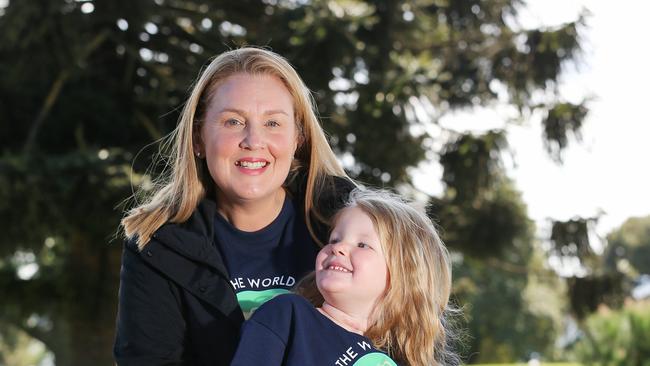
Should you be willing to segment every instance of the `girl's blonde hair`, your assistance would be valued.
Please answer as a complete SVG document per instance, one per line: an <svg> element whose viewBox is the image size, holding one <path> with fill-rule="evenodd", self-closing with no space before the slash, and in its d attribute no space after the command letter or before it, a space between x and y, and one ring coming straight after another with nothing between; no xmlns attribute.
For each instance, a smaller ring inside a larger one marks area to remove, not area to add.
<svg viewBox="0 0 650 366"><path fill-rule="evenodd" d="M136 236L140 250L144 247L154 232L166 222L179 223L186 221L206 194L216 199L215 184L205 166L205 161L194 156L193 144L201 125L207 107L218 86L227 78L235 74L268 75L276 77L282 81L292 96L294 103L294 117L299 137L298 147L287 182L294 178L298 170L307 169L307 178L304 201L304 213L308 229L318 243L311 218L327 223L325 219L318 209L317 199L326 189L333 189L333 184L328 177L337 176L349 179L339 163L329 145L315 113L315 104L310 92L288 61L274 52L264 49L252 47L245 47L222 53L211 61L197 80L185 105L176 128L168 138L167 142L172 149L168 157L170 170L162 176L162 183L155 189L146 202L128 211L121 223L127 237Z"/></svg>
<svg viewBox="0 0 650 366"><path fill-rule="evenodd" d="M370 217L378 234L386 260L389 276L389 283L383 296L376 304L371 318L372 322L364 335L370 339L377 348L385 350L397 363L415 366L454 364L459 360L448 346L448 339L451 335L446 320L446 315L453 310L448 304L451 288L451 265L448 253L431 220L398 196L387 191L354 189L350 194L348 202L342 210L334 216L333 224L345 208L358 207ZM316 293L314 275L299 284L297 291L314 303L322 304L322 298Z"/></svg>

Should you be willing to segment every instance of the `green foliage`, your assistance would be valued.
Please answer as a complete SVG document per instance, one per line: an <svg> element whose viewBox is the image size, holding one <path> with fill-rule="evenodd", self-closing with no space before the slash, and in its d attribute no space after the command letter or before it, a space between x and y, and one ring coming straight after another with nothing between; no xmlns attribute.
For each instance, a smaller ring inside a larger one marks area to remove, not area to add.
<svg viewBox="0 0 650 366"><path fill-rule="evenodd" d="M556 160L561 160L561 154L568 144L568 134L572 132L575 137L580 137L580 132L583 122L589 110L582 104L573 104L564 102L557 104L548 110L546 117L543 121L544 127L545 142L547 150Z"/></svg>
<svg viewBox="0 0 650 366"><path fill-rule="evenodd" d="M573 277L568 279L569 291L569 298L572 312L578 319L582 319L597 309L601 304L616 308L621 307L625 294L623 283L624 276L618 272L612 272L586 277Z"/></svg>
<svg viewBox="0 0 650 366"><path fill-rule="evenodd" d="M550 239L553 246L553 250L555 254L561 257L577 257L583 259L593 256L594 253L590 245L589 236L589 223L593 220L580 218L566 221L554 221L552 224L552 230Z"/></svg>
<svg viewBox="0 0 650 366"><path fill-rule="evenodd" d="M614 366L650 366L650 301L628 303L622 310L614 311L604 308L587 318L586 323L587 334L575 346L575 351L580 361L587 365Z"/></svg>
<svg viewBox="0 0 650 366"><path fill-rule="evenodd" d="M443 228L443 239L450 247L462 250L464 254L454 261L454 295L459 304L467 304L465 310L469 339L466 345L470 363L479 362L510 362L514 360L526 360L532 352L550 354L560 327L560 294L556 276L544 267L540 251L534 247L532 222L517 218L525 218L525 209L518 192L514 191L508 182L502 180L474 202L479 206L456 206L449 202L444 206L440 222ZM543 303L538 303L543 293Z"/></svg>
<svg viewBox="0 0 650 366"><path fill-rule="evenodd" d="M100 241L104 241L116 232L105 224L119 219L121 213L113 208L130 193L131 183L129 175L131 154L118 151L99 150L101 151L81 151L53 156L36 155L28 158L5 155L0 164L0 219L6 226L5 233L0 240L0 248L6 250L24 249L24 250L40 248L47 237L73 237L78 230L82 230L86 238ZM13 251L0 253L5 256Z"/></svg>
<svg viewBox="0 0 650 366"><path fill-rule="evenodd" d="M594 252L590 239L596 218L575 218L565 221L553 221L550 240L551 248L549 253L563 260L576 259L587 275L576 276L567 278L568 292L570 311L579 321L597 309L602 304L615 308L620 306L628 289L625 276L615 268L607 268L604 258Z"/></svg>
<svg viewBox="0 0 650 366"><path fill-rule="evenodd" d="M526 272L534 272L523 264L495 260L482 262L474 259L465 259L462 264L454 268L456 277L454 284L455 295L459 303L468 305L464 310L468 319L467 327L470 337L465 345L468 349L464 353L470 355L467 362L511 362L515 360L527 360L531 353L536 352L547 356L551 354L555 340L560 330L560 323L553 313L560 309L541 310L539 304L530 304L536 297L522 296L523 294L541 292L548 296L545 300L553 307L552 300L560 297L558 290L547 286L544 292L538 283L531 288ZM543 273L537 268L537 273Z"/></svg>
<svg viewBox="0 0 650 366"><path fill-rule="evenodd" d="M0 260L0 287L5 295L0 307L0 321L10 323L40 340L55 353L58 364L84 364L86 356L101 363L110 361L110 341L113 332L117 271L119 267L120 246L107 244L113 240L121 212L114 207L130 193L129 165L130 155L117 151L100 150L96 151L81 151L53 156L33 155L29 157L5 155L0 162L0 219L4 224L0 247L3 255ZM71 343L76 338L95 351L76 352ZM37 272L26 278L19 277L19 271L26 266L36 266Z"/></svg>
<svg viewBox="0 0 650 366"><path fill-rule="evenodd" d="M506 147L506 139L504 133L499 131L492 131L480 136L475 136L468 134L461 135L456 139L446 144L440 158L440 162L444 170L443 181L446 185L448 197L455 202L471 202L481 197L483 193L493 187L498 181L503 169L500 158L500 154Z"/></svg>
<svg viewBox="0 0 650 366"><path fill-rule="evenodd" d="M499 257L512 248L516 240L528 240L531 224L527 217L526 207L521 200L520 196L500 170L501 164L499 152L504 141L502 134L491 132L479 137L465 135L446 146L441 162L445 170L442 180L447 184L443 198L431 200L428 213L442 226L444 240L449 247L478 258Z"/></svg>
<svg viewBox="0 0 650 366"><path fill-rule="evenodd" d="M631 218L625 221L621 227L611 233L607 237L608 245L606 249L605 256L609 268L622 270L626 272L631 276L641 273L650 274L650 216L645 217ZM626 268L629 266L633 268Z"/></svg>
<svg viewBox="0 0 650 366"><path fill-rule="evenodd" d="M20 330L10 325L0 323L0 365L25 366L41 365L47 356L47 351L44 345Z"/></svg>

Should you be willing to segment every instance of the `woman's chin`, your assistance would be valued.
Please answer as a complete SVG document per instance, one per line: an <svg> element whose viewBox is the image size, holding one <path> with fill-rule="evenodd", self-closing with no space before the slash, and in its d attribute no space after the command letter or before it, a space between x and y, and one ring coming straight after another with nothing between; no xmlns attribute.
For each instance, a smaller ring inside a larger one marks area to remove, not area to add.
<svg viewBox="0 0 650 366"><path fill-rule="evenodd" d="M237 187L229 192L223 192L223 198L230 202L244 202L248 203L263 202L274 198L278 196L282 190L282 187L278 187L274 189L269 190L269 187L264 185L242 185L244 186Z"/></svg>

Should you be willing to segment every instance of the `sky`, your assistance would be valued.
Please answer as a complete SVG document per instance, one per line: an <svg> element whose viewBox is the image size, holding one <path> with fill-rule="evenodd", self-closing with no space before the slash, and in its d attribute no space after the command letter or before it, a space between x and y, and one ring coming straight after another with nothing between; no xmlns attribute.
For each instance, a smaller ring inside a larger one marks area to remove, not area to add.
<svg viewBox="0 0 650 366"><path fill-rule="evenodd" d="M527 9L520 13L520 23L525 27L552 26L575 20L583 8L588 9L587 26L581 33L583 51L576 65L567 65L561 78L560 93L565 100L576 103L586 98L594 98L588 105L590 112L583 125L581 141L570 139L570 146L563 154L563 164L559 165L551 160L544 149L539 115L523 126L508 126L507 130L513 158L506 161L509 176L513 178L527 205L530 217L536 221L539 227L549 226L550 219L567 220L573 217L600 217L594 231L602 238L630 217L650 215L650 170L644 157L650 157L650 119L647 108L650 96L647 90L650 85L650 44L647 27L650 3L630 0L613 2L594 0L530 0ZM458 113L443 118L439 124L455 129L478 131L501 126L509 111L494 107ZM431 187L431 176L441 176L440 168L430 163L415 172L414 182L417 187L430 194L438 194L442 187Z"/></svg>

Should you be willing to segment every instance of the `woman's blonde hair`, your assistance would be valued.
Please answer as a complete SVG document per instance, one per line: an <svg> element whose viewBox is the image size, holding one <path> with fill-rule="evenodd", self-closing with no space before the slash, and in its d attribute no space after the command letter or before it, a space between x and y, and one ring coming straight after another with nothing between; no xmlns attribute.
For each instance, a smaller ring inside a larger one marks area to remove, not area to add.
<svg viewBox="0 0 650 366"><path fill-rule="evenodd" d="M269 50L252 47L244 47L223 53L213 59L198 78L184 107L177 126L168 139L171 149L168 159L169 165L168 173L163 175L161 184L155 189L146 202L128 211L121 223L127 237L137 236L137 242L140 249L144 247L154 232L166 222L180 223L187 220L200 202L207 194L216 199L214 184L203 159L195 158L193 145L207 107L218 86L227 78L235 74L268 75L276 77L282 81L292 96L294 103L294 116L299 137L298 146L288 181L301 169L306 169L307 175L304 204L305 218L309 230L317 241L310 216L326 223L318 209L317 198L327 189L331 189L331 183L327 178L333 176L348 178L329 145L315 113L315 105L312 95L290 63L281 56Z"/></svg>
<svg viewBox="0 0 650 366"><path fill-rule="evenodd" d="M371 189L356 189L351 192L345 207L334 216L333 224L345 208L358 207L370 217L378 234L384 253L390 279L383 297L379 299L373 311L371 324L364 335L370 339L377 348L385 350L397 363L415 366L450 364L458 363L454 353L448 346L448 339L451 335L447 324L446 315L453 311L449 305L451 286L451 265L448 253L433 224L429 218L398 196L389 192ZM312 301L319 301L318 295L314 293L315 284L313 274L310 278L300 283L297 291Z"/></svg>

